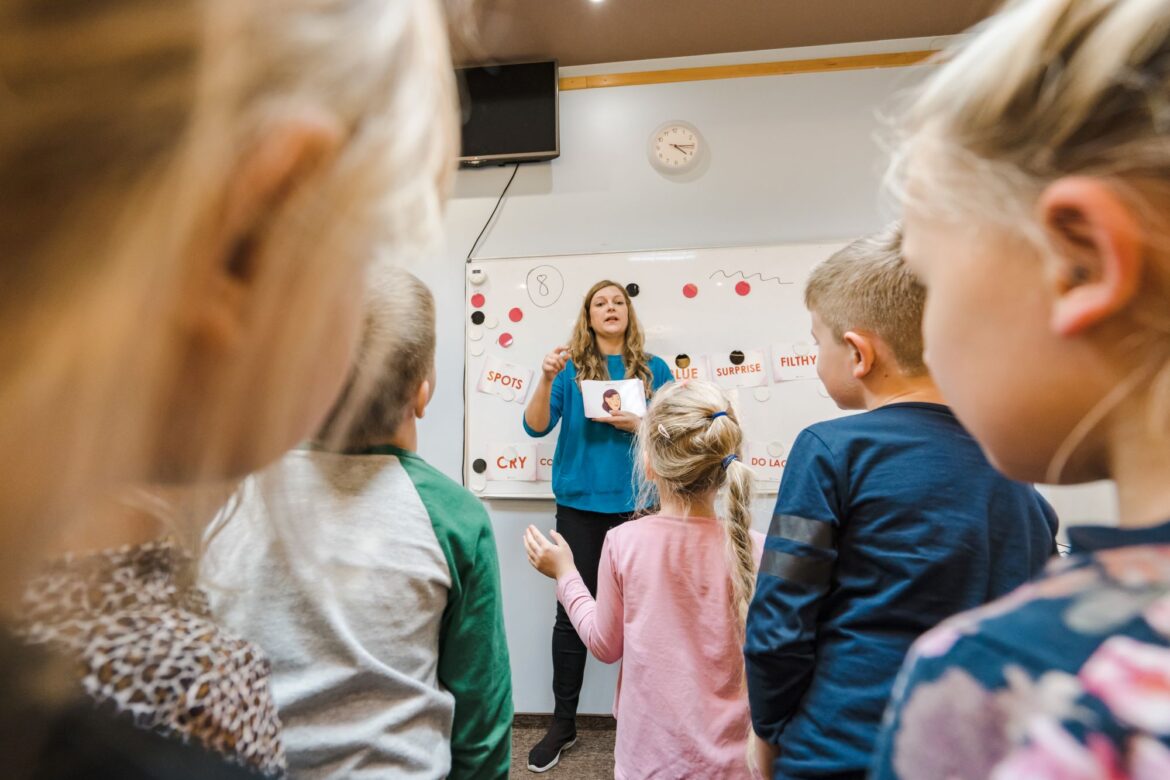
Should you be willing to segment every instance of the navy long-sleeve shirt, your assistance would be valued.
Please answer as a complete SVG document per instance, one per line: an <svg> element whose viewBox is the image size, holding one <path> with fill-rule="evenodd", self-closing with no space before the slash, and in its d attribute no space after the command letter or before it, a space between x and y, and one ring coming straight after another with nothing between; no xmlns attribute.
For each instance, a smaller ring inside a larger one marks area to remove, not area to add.
<svg viewBox="0 0 1170 780"><path fill-rule="evenodd" d="M775 778L864 778L886 703L907 650L916 638L948 616L999 597L1039 573L1055 549L1056 516L1033 487L1006 479L992 468L978 446L946 407L934 404L902 403L811 426L801 433L790 452L767 541L746 629L745 657L753 724L758 735L781 748Z"/></svg>

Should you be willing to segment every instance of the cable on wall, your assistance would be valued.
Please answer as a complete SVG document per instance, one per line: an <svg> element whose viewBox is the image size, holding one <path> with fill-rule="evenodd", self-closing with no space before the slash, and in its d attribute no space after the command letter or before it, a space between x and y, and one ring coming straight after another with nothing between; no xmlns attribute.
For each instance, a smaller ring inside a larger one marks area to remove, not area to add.
<svg viewBox="0 0 1170 780"><path fill-rule="evenodd" d="M492 211L472 246L467 255L466 262L470 262L483 236L487 229L491 224L518 171L520 163L516 163L514 167L513 171L501 193Z"/></svg>

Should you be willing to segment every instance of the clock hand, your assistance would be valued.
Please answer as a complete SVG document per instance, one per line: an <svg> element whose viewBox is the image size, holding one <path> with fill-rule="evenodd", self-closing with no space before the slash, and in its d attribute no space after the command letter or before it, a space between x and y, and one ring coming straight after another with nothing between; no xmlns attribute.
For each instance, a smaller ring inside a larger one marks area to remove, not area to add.
<svg viewBox="0 0 1170 780"><path fill-rule="evenodd" d="M686 153L689 150L694 150L694 144L685 144L681 145L672 143L670 145L682 152Z"/></svg>

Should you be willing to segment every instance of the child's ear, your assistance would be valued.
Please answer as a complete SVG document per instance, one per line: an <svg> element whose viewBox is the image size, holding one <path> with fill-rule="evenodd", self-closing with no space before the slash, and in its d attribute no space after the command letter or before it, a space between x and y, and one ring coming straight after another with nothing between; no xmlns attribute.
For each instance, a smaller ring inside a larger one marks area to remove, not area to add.
<svg viewBox="0 0 1170 780"><path fill-rule="evenodd" d="M432 385L432 380L428 378L421 383L418 388L415 395L413 407L414 414L417 419L422 419L425 415L426 409L433 395Z"/></svg>
<svg viewBox="0 0 1170 780"><path fill-rule="evenodd" d="M851 372L855 379L863 379L870 373L875 363L875 347L870 337L855 331L847 331L841 339L850 350L852 363Z"/></svg>
<svg viewBox="0 0 1170 780"><path fill-rule="evenodd" d="M283 115L265 126L257 141L232 169L209 243L212 249L198 271L201 283L187 300L190 310L190 319L200 336L218 346L229 347L240 340L246 330L254 295L267 269L261 267L266 233L281 209L339 148L342 141L342 131L335 119L319 111L303 110Z"/></svg>
<svg viewBox="0 0 1170 780"><path fill-rule="evenodd" d="M1098 179L1086 177L1068 177L1056 181L1047 187L1038 202L1039 215L1055 250L1045 258L1054 293L1052 328L1060 336L1074 336L1104 321L1127 307L1137 292L1143 272L1143 229L1132 209L1115 189Z"/></svg>

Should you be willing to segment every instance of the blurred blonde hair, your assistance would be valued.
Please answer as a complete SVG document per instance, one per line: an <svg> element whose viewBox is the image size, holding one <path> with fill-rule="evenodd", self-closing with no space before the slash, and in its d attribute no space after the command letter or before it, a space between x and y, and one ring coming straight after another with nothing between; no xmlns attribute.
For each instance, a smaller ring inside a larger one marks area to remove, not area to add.
<svg viewBox="0 0 1170 780"><path fill-rule="evenodd" d="M179 388L183 357L175 350L188 325L176 316L188 285L198 283L191 264L223 221L222 191L243 155L277 122L307 105L328 112L344 132L339 150L304 192L294 193L263 237L266 254L285 268L258 298L255 317L298 324L297 334L286 328L263 346L273 377L312 366L311 336L325 342L332 326L314 304L341 285L333 266L339 250L357 256L371 255L374 238L397 253L428 245L439 232L440 203L450 180L456 148L455 99L443 14L436 0L201 0L84 2L80 0L11 0L0 9L0 245L5 247L0 277L0 462L9 485L33 485L15 511L5 511L2 570L12 572L37 534L51 534L50 517L67 515L74 498L110 480L152 478L162 442L184 441L165 432L179 422L170 410L176 391L207 394L210 419L186 444L193 477L242 466L214 462L215 443L232 436L244 421L261 430L284 424L298 388L291 386L280 397L258 398L242 375L215 388ZM17 493L10 487L0 499L12 509ZM44 452L25 446L45 441Z"/></svg>
<svg viewBox="0 0 1170 780"><path fill-rule="evenodd" d="M569 352L576 368L578 381L587 380L602 381L611 379L606 360L597 347L595 334L590 323L590 308L594 295L608 287L615 287L621 290L627 306L628 322L622 355L626 378L642 380L647 399L653 393L653 375L649 366L649 357L644 348L644 338L631 300L622 285L610 280L601 280L592 286L585 296L569 344Z"/></svg>
<svg viewBox="0 0 1170 780"><path fill-rule="evenodd" d="M1135 374L1082 425L1089 427L1128 394L1143 389L1150 400L1155 422L1164 432L1170 424L1170 197L1170 5L1162 0L1013 0L968 39L942 55L941 65L916 93L896 123L898 142L887 180L896 195L919 210L956 222L992 223L1028 242L1041 254L1054 251L1047 233L1035 217L1034 205L1046 186L1064 176L1086 176L1101 179L1127 199L1147 227L1149 261L1128 334L1118 343L1135 365ZM916 186L910 192L905 184L911 173Z"/></svg>
<svg viewBox="0 0 1170 780"><path fill-rule="evenodd" d="M804 304L827 324L839 343L848 330L866 330L876 334L889 346L902 372L910 377L925 374L926 368L923 357L922 319L926 293L905 265L902 255L902 232L900 223L893 223L880 232L854 241L814 268L806 284Z"/></svg>
<svg viewBox="0 0 1170 780"><path fill-rule="evenodd" d="M639 506L654 504L654 490L662 497L668 496L689 506L692 501L715 491L727 490L727 514L722 523L726 536L726 555L731 588L729 608L742 637L756 578L755 556L751 534L751 502L754 490L754 475L743 461L743 433L734 409L721 389L715 384L704 381L668 384L656 393L638 430L636 465L641 472ZM646 465L654 475L653 480L645 478Z"/></svg>

